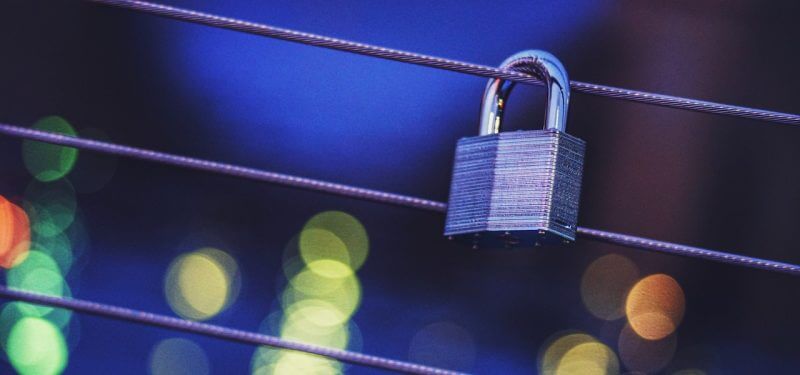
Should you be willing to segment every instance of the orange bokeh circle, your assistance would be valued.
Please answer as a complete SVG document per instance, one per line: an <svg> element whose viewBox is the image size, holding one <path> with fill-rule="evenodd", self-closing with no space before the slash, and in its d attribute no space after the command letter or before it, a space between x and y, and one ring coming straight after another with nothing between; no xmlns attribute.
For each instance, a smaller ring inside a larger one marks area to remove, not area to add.
<svg viewBox="0 0 800 375"><path fill-rule="evenodd" d="M30 246L30 223L27 215L23 209L1 196L0 197L0 266L7 269L11 268L22 261L29 250Z"/></svg>
<svg viewBox="0 0 800 375"><path fill-rule="evenodd" d="M666 274L654 274L639 280L630 291L626 300L626 313L630 326L640 337L650 340L659 340L673 333L677 328L683 318L685 307L685 297L682 289L676 280Z"/></svg>

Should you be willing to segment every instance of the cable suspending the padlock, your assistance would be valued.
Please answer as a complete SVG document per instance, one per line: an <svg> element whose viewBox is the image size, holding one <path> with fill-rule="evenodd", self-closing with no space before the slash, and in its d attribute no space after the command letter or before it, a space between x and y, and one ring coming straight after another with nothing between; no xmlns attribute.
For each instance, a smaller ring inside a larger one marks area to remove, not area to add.
<svg viewBox="0 0 800 375"><path fill-rule="evenodd" d="M52 133L0 123L0 133L12 136L149 161L321 192L437 212L447 212L446 203L346 185L148 150L127 146ZM314 354L350 363L401 372L420 374L460 374L451 371L347 351L294 342L271 336L228 328L87 301L43 295L0 286L0 297L60 308L115 319L189 332L247 344L262 345ZM311 34L163 5L133 0L86 0L190 22L360 54L485 77L498 78L520 83L542 84L541 80L528 74L504 68L498 68L452 60ZM570 81L570 88L578 92L667 107L796 125L800 125L800 115L769 111L575 81ZM577 227L577 233L582 237L634 248L690 257L796 275L800 275L800 266L594 229Z"/></svg>
<svg viewBox="0 0 800 375"><path fill-rule="evenodd" d="M0 123L0 134L108 154L231 176L290 187L322 192L358 199L442 213L447 211L447 203L358 187L223 163L116 144ZM740 266L790 274L800 276L800 265L796 265L678 244L583 227L577 227L577 234L583 238L591 239L637 249L708 260Z"/></svg>
<svg viewBox="0 0 800 375"><path fill-rule="evenodd" d="M533 49L517 52L502 63L500 67L537 75L545 81L547 95L544 128L512 132L501 132L511 92L517 83L501 79L490 79L485 89L481 107L479 135L464 137L457 141L444 232L445 236L471 245L475 248L520 247L567 243L575 241L586 142L567 132L570 93L568 73L557 57L546 51Z"/></svg>
<svg viewBox="0 0 800 375"><path fill-rule="evenodd" d="M348 351L292 341L273 336L239 330L136 310L77 299L50 296L22 290L13 289L0 285L0 297L58 308L63 308L82 313L130 322L182 331L245 344L265 346L302 352L321 356L353 364L404 373L431 375L459 375L463 373L448 370Z"/></svg>
<svg viewBox="0 0 800 375"><path fill-rule="evenodd" d="M91 2L142 12L178 20L267 37L374 57L485 77L503 79L528 84L541 85L542 81L532 75L511 70L394 49L293 30L165 5L137 0L83 0ZM647 92L577 81L570 81L572 91L588 94L666 107L745 118L792 125L800 125L800 115L718 103L688 98Z"/></svg>

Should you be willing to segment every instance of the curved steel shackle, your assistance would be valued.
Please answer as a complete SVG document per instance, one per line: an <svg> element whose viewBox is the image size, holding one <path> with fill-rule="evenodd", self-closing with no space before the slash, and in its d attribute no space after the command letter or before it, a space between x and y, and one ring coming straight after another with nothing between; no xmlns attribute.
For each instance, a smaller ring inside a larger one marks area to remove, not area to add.
<svg viewBox="0 0 800 375"><path fill-rule="evenodd" d="M565 132L570 92L569 80L565 69L559 60L550 53L540 50L526 50L517 53L508 58L501 64L501 68L505 68L533 75L543 80L548 91L548 103L545 116L545 128ZM485 89L482 105L480 131L480 135L488 135L498 133L502 124L503 114L508 97L516 83L496 78L490 80Z"/></svg>

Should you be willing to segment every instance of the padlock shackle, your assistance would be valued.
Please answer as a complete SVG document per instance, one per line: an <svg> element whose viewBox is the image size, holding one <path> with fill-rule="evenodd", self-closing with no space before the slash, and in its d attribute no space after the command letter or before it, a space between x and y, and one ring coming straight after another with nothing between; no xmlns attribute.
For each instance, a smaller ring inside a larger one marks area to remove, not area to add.
<svg viewBox="0 0 800 375"><path fill-rule="evenodd" d="M545 110L545 128L565 132L570 92L569 81L566 70L558 59L550 53L540 50L525 50L508 57L500 67L534 75L543 80L548 91L548 104ZM505 107L509 95L516 83L498 78L491 79L486 87L483 98L481 112L480 135L496 134L500 131Z"/></svg>

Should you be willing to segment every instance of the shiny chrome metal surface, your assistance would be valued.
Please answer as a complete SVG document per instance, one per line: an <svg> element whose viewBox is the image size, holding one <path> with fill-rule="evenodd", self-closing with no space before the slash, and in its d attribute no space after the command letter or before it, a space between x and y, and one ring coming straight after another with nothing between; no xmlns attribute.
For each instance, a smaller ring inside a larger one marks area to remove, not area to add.
<svg viewBox="0 0 800 375"><path fill-rule="evenodd" d="M533 75L543 80L548 91L548 104L545 111L545 128L565 132L570 93L569 80L565 68L557 58L548 52L539 50L526 50L515 54L503 61L501 68ZM500 130L507 99L517 82L496 78L489 81L484 92L482 104L480 126L480 135L497 134Z"/></svg>
<svg viewBox="0 0 800 375"><path fill-rule="evenodd" d="M502 68L537 76L545 82L548 94L544 129L535 129L511 132L500 132L506 103L515 82L494 78L487 84L483 97L479 136L462 138L457 144L444 234L449 237L470 243L475 247L529 247L545 244L559 244L573 241L576 235L579 200L585 150L585 142L565 132L569 100L569 83L565 68L556 57L547 52L538 50L526 50L513 55L503 62Z"/></svg>

